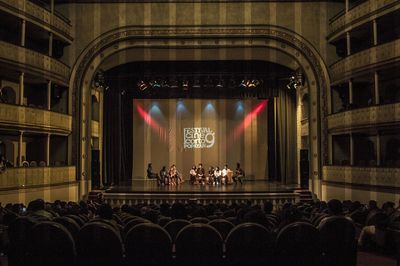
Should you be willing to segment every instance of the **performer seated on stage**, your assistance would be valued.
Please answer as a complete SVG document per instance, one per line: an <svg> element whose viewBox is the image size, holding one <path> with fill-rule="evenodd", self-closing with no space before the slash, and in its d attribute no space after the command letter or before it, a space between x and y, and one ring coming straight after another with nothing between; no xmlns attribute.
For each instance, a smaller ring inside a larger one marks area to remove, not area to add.
<svg viewBox="0 0 400 266"><path fill-rule="evenodd" d="M227 167L229 166L226 164L221 172L221 184L225 184L225 186L228 182L228 172L231 170Z"/></svg>
<svg viewBox="0 0 400 266"><path fill-rule="evenodd" d="M191 184L195 184L196 183L197 171L196 167L194 164L191 169L189 175L190 173L190 182Z"/></svg>
<svg viewBox="0 0 400 266"><path fill-rule="evenodd" d="M240 163L235 164L237 165L235 171L235 173L233 177L233 181L234 181L236 185L237 181L238 179L241 185L242 184L242 180L244 177L244 172L242 168L240 167Z"/></svg>
<svg viewBox="0 0 400 266"><path fill-rule="evenodd" d="M204 169L201 162L200 164L199 162L199 165L196 171L197 173L197 180L199 184L203 184L204 185L205 170Z"/></svg>
<svg viewBox="0 0 400 266"><path fill-rule="evenodd" d="M206 183L209 184L213 184L215 182L214 179L214 168L211 166L210 166L208 171L208 175L206 177Z"/></svg>
<svg viewBox="0 0 400 266"><path fill-rule="evenodd" d="M215 184L218 185L220 184L221 180L221 171L218 166L215 169L214 174Z"/></svg>
<svg viewBox="0 0 400 266"><path fill-rule="evenodd" d="M169 170L169 184L172 185L176 185L177 183L177 173L176 166L174 165L172 165Z"/></svg>
<svg viewBox="0 0 400 266"><path fill-rule="evenodd" d="M153 172L152 167L152 163L149 163L148 165L147 172L147 176L149 179L153 179L157 178L157 179L159 178L157 173Z"/></svg>
<svg viewBox="0 0 400 266"><path fill-rule="evenodd" d="M161 170L160 169L159 178L159 184L168 185L169 183L168 172L167 174L166 166L163 166Z"/></svg>

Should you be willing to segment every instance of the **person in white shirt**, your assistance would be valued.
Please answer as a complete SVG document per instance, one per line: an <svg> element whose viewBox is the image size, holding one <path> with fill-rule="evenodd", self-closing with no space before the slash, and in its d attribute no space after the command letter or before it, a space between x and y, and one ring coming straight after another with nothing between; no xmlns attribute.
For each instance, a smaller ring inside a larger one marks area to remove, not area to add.
<svg viewBox="0 0 400 266"><path fill-rule="evenodd" d="M190 171L190 182L191 184L195 184L196 182L197 171L196 171L197 169L195 165L193 165Z"/></svg>
<svg viewBox="0 0 400 266"><path fill-rule="evenodd" d="M227 176L229 169L227 164L226 164L221 172L221 184L227 184Z"/></svg>
<svg viewBox="0 0 400 266"><path fill-rule="evenodd" d="M218 184L220 183L221 179L221 171L218 166L215 168L214 174L215 184L219 185Z"/></svg>

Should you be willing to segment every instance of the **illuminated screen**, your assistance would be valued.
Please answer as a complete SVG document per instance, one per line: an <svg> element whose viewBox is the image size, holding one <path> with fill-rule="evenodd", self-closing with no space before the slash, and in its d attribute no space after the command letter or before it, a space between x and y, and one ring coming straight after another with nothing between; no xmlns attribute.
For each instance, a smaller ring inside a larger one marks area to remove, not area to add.
<svg viewBox="0 0 400 266"><path fill-rule="evenodd" d="M265 179L268 172L267 156L268 152L268 115L267 110L268 100L246 99L247 100L225 99L212 100L196 99L135 99L133 105L133 179L143 179L146 175L147 164L151 162L153 166L153 170L157 172L164 166L168 167L174 163L186 180L190 169L194 165L202 163L206 170L211 166L223 167L226 163L232 169L236 168L236 163L239 162L247 175L256 179Z"/></svg>

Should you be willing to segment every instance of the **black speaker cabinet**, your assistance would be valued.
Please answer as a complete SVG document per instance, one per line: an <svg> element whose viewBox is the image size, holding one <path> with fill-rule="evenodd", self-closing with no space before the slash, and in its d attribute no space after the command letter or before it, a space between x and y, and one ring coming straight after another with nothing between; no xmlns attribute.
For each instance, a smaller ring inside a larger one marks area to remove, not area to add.
<svg viewBox="0 0 400 266"><path fill-rule="evenodd" d="M308 189L309 183L308 185L309 179L309 167L308 150L306 149L301 149L300 152L300 184L302 188L304 188Z"/></svg>
<svg viewBox="0 0 400 266"><path fill-rule="evenodd" d="M99 187L100 185L100 151L98 150L92 150L91 172L92 182L92 187Z"/></svg>

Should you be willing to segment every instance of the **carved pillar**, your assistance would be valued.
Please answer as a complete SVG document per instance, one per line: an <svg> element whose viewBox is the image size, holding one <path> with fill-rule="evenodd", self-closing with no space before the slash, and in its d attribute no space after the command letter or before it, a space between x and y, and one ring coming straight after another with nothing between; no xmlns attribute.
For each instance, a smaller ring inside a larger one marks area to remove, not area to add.
<svg viewBox="0 0 400 266"><path fill-rule="evenodd" d="M349 83L349 104L353 104L353 82L350 78Z"/></svg>
<svg viewBox="0 0 400 266"><path fill-rule="evenodd" d="M354 134L350 133L350 165L353 166L354 164L354 144L353 135Z"/></svg>
<svg viewBox="0 0 400 266"><path fill-rule="evenodd" d="M380 166L381 164L381 145L380 134L381 133L377 132L377 137L376 135L377 140L376 149L377 157L376 155L377 166Z"/></svg>
<svg viewBox="0 0 400 266"><path fill-rule="evenodd" d="M378 44L378 33L377 22L375 18L373 21L373 44L376 45Z"/></svg>
<svg viewBox="0 0 400 266"><path fill-rule="evenodd" d="M375 99L375 103L376 105L380 104L379 82L379 76L377 71L375 71L374 74L374 83Z"/></svg>
<svg viewBox="0 0 400 266"><path fill-rule="evenodd" d="M351 41L350 32L346 32L346 41L347 55L348 57L351 53Z"/></svg>
<svg viewBox="0 0 400 266"><path fill-rule="evenodd" d="M18 166L21 167L22 167L22 156L23 150L22 152L23 138L23 131L20 131L19 134L18 151Z"/></svg>
<svg viewBox="0 0 400 266"><path fill-rule="evenodd" d="M47 83L47 110L51 110L51 92L52 82L49 80Z"/></svg>
<svg viewBox="0 0 400 266"><path fill-rule="evenodd" d="M48 47L49 45L48 50L48 54L51 58L53 55L53 33L49 32L49 40Z"/></svg>
<svg viewBox="0 0 400 266"><path fill-rule="evenodd" d="M51 134L47 134L46 145L46 165L49 166L50 166L50 138Z"/></svg>

